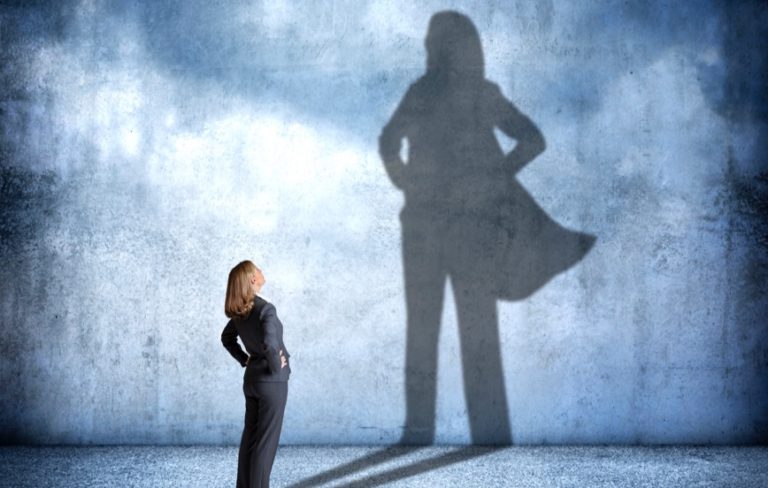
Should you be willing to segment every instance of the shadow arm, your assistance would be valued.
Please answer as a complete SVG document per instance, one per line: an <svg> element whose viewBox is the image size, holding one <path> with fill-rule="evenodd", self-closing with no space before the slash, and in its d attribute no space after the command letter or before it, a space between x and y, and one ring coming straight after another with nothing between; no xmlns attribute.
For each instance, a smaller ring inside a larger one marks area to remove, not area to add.
<svg viewBox="0 0 768 488"><path fill-rule="evenodd" d="M405 181L405 175L406 165L400 155L403 137L407 137L409 131L408 129L413 118L413 114L410 108L412 87L403 98L390 119L381 131L378 141L379 153L387 173L392 182L397 188L402 189Z"/></svg>
<svg viewBox="0 0 768 488"><path fill-rule="evenodd" d="M542 133L529 117L521 112L498 91L494 110L497 116L495 122L497 127L506 135L516 140L516 146L505 157L510 174L515 175L527 164L543 152L546 148L546 143Z"/></svg>

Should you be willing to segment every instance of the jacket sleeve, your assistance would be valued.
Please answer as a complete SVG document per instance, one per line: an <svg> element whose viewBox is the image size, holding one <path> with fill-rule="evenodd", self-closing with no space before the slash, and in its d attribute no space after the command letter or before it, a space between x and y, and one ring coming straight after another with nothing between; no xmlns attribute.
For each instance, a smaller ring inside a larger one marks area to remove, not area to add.
<svg viewBox="0 0 768 488"><path fill-rule="evenodd" d="M278 320L275 305L268 303L261 309L260 317L264 332L264 341L263 345L264 351L269 367L271 373L275 374L279 372L281 368L281 361L279 356L278 325Z"/></svg>
<svg viewBox="0 0 768 488"><path fill-rule="evenodd" d="M242 349L237 340L238 333L233 320L230 320L226 325L221 335L221 338L223 345L236 360L240 363L242 367L245 367L249 356Z"/></svg>

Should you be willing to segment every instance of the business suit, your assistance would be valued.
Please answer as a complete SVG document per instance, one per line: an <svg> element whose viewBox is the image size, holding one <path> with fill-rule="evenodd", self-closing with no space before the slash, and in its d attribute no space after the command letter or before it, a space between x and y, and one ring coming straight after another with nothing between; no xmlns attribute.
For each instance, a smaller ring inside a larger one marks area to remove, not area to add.
<svg viewBox="0 0 768 488"><path fill-rule="evenodd" d="M290 355L283 342L283 326L277 315L275 306L258 294L254 297L253 308L246 319L234 318L227 323L221 335L223 345L245 370L243 378L243 389L246 401L244 426L238 458L237 488L269 488L269 479L279 440L287 397L287 385L291 370L288 359ZM281 367L280 349L286 359L286 367ZM242 350L237 340L238 335L242 341L248 354Z"/></svg>

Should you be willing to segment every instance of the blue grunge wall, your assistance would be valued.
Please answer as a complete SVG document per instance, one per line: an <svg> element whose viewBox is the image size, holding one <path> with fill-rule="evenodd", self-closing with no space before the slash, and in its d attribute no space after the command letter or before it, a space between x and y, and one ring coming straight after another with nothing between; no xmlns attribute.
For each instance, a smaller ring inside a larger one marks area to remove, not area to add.
<svg viewBox="0 0 768 488"><path fill-rule="evenodd" d="M754 443L768 439L768 345L766 341L768 255L766 144L766 8L759 2L372 1L260 2L158 1L154 2L4 2L0 9L1 142L0 303L0 435L5 443L238 443L243 421L242 370L220 344L228 269L244 258L257 262L268 280L262 292L277 305L293 361L282 443L391 443L403 433L405 418L406 299L400 214L405 196L390 181L378 153L378 136L410 85L426 70L425 36L431 15L449 7L470 16L481 36L487 77L542 131L547 149L517 174L517 180L555 223L596 238L584 257L524 298L496 301L504 391L513 443ZM471 442L453 282L445 282L437 361L435 442ZM515 143L499 133L499 143L509 150Z"/></svg>

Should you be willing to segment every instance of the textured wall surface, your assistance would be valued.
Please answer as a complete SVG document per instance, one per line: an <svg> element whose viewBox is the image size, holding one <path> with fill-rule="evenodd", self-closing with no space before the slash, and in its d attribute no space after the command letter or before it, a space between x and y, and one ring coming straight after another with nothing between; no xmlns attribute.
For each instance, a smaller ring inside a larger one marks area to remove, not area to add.
<svg viewBox="0 0 768 488"><path fill-rule="evenodd" d="M760 2L488 1L441 2L328 0L312 2L190 1L4 3L0 7L0 200L0 329L0 438L7 443L237 443L243 423L242 370L220 344L228 269L244 258L255 261L268 279L262 292L276 304L293 364L282 443L390 443L402 435L405 416L406 309L399 214L405 198L389 179L376 148L379 134L409 86L425 69L425 36L431 15L449 7L469 15L481 35L487 77L532 120L547 140L546 150L516 176L532 197L559 225L597 237L584 258L524 299L497 301L503 384L514 443L747 443L768 441L768 234L767 103L765 47L768 12ZM446 281L437 362L436 443L471 442L453 284ZM506 150L515 142L498 136Z"/></svg>

